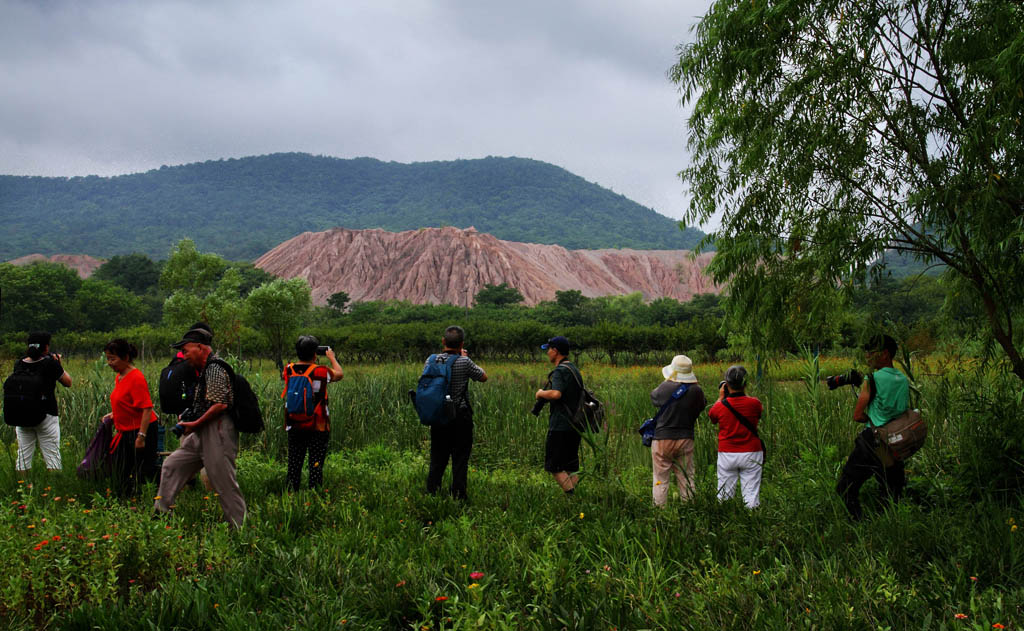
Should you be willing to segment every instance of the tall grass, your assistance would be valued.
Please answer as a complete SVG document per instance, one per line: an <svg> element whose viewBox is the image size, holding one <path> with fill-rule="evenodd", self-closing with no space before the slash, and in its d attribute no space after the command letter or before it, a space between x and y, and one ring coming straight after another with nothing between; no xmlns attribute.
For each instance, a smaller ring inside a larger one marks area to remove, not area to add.
<svg viewBox="0 0 1024 631"><path fill-rule="evenodd" d="M759 510L748 513L738 501L721 504L714 499L715 428L703 417L697 427L698 494L694 501L655 510L650 499L650 457L634 430L654 410L648 394L661 380L659 368L583 364L584 377L610 409L604 471L585 477L575 497L565 498L541 468L546 419L529 415L533 394L547 375L548 364L487 363L488 383L470 385L476 423L468 505L423 494L428 433L418 424L406 394L420 373L420 365L346 366L346 379L331 386L332 436L323 491L284 493L285 442L278 411L267 413L268 431L244 438L238 476L250 510L244 530L229 534L214 495L201 489L183 491L173 517L150 519L151 485L135 502L114 499L103 484L77 480L71 472L106 405L113 374L99 362L72 362L75 387L61 394L65 471L51 476L38 467L23 479L13 473L13 433L5 426L0 435L9 457L0 462L0 484L8 498L1 507L0 616L12 628L168 628L615 629L664 628L951 629L1017 625L1024 621L1020 533L1014 528L1024 517L1012 480L990 443L1016 440L1012 426L985 431L993 410L1020 426L1013 382L989 375L919 376L920 404L930 423L930 442L909 464L908 498L896 507L881 502L870 481L863 493L869 520L853 525L833 490L858 426L851 421L853 389L831 392L819 385L821 375L845 370L850 364L802 357L767 366L763 380L750 388L766 404L761 430L770 450ZM278 377L253 365L247 373L268 410L280 410ZM726 365L695 367L710 401ZM594 473L596 457L588 451L583 468ZM142 366L152 386L159 366Z"/></svg>

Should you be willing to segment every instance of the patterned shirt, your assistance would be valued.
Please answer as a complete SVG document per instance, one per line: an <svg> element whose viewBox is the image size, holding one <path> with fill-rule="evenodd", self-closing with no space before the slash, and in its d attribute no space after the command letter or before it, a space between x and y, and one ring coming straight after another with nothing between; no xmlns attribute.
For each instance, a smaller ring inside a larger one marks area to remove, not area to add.
<svg viewBox="0 0 1024 631"><path fill-rule="evenodd" d="M213 404L220 403L230 407L233 403L233 391L230 376L223 366L212 360L221 359L212 353L208 359L198 387L198 393L202 395L196 397L195 419L201 417Z"/></svg>

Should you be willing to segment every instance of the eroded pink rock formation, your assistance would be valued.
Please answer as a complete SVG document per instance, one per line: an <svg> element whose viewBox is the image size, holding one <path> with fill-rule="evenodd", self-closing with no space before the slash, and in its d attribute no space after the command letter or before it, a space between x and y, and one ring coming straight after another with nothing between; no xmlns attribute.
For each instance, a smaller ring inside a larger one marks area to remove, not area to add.
<svg viewBox="0 0 1024 631"><path fill-rule="evenodd" d="M32 263L41 261L58 263L66 265L77 272L82 279L89 278L105 261L86 255L75 255L61 254L53 255L48 257L44 255L36 253L19 257L8 262L14 265L28 265Z"/></svg>
<svg viewBox="0 0 1024 631"><path fill-rule="evenodd" d="M475 295L487 284L498 285L504 282L522 292L527 306L554 299L556 290L578 290L589 297L642 292L646 301L668 296L684 302L699 293L718 293L719 289L703 272L712 255L704 253L693 262L688 251L588 250L568 250L560 246L504 241L476 230L445 227L393 233L378 229L364 230L334 229L319 233L306 232L284 242L258 259L254 265L282 278L304 278L311 285L314 304L323 305L332 294L345 290L353 301L401 299L416 303L470 305Z"/></svg>

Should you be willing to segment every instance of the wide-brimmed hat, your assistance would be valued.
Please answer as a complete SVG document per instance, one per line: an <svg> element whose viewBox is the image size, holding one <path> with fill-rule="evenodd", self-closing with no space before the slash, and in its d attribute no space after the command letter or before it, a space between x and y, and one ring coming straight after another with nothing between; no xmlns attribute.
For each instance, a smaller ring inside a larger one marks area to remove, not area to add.
<svg viewBox="0 0 1024 631"><path fill-rule="evenodd" d="M666 380L681 383L697 383L698 380L693 372L693 364L691 359L684 355L677 355L673 359L671 364L662 368L662 374Z"/></svg>
<svg viewBox="0 0 1024 631"><path fill-rule="evenodd" d="M212 334L206 330L198 328L188 330L179 342L172 344L172 348L180 349L181 348L188 343L197 343L209 346L212 342Z"/></svg>

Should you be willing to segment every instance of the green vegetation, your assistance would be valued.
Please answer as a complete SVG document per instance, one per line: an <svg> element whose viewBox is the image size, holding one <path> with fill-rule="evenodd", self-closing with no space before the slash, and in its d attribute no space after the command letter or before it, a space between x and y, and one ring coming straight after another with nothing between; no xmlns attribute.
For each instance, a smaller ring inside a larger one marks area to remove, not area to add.
<svg viewBox="0 0 1024 631"><path fill-rule="evenodd" d="M721 216L721 228L706 238L719 249L709 271L719 280L730 279L731 313L748 324L753 346L776 349L793 337L809 342L827 336L834 313L842 309L850 289L883 272L875 259L890 249L926 264L943 264L957 299L982 307L985 331L1024 381L1024 282L1024 140L1020 118L1024 112L1024 7L1011 0L934 0L740 2L716 1L697 28L695 43L683 47L669 74L694 112L688 121L693 163L681 173L695 194L686 220L697 223Z"/></svg>
<svg viewBox="0 0 1024 631"><path fill-rule="evenodd" d="M72 362L76 386L61 393L65 472L47 476L40 461L29 477L14 477L12 429L0 427L0 485L9 495L0 508L0 617L10 629L73 628L119 629L149 624L159 628L632 629L649 628L990 629L996 622L1012 629L1024 621L1020 480L1013 480L991 427L1019 438L1020 406L1006 377L938 358L914 367L921 396L932 430L928 445L911 461L907 499L893 509L875 500L873 481L864 490L868 521L851 525L832 489L857 427L849 419L852 394L822 388L819 373L849 364L791 359L773 366L752 392L765 402L764 433L770 452L760 510L748 513L738 501L720 505L714 498L714 430L703 417L697 432L698 497L686 506L673 499L663 512L651 506L649 452L640 446L634 427L653 410L646 395L661 379L657 366L615 368L584 361L587 380L612 406L603 475L592 452L585 452L583 481L575 497L568 501L541 469L545 423L527 414L531 394L546 374L546 362L485 364L491 380L472 389L477 421L469 505L423 495L427 435L403 394L419 373L420 363L346 366L346 379L332 387L334 427L323 492L285 492L284 433L273 421L263 435L244 437L238 476L250 510L244 530L228 533L214 494L198 488L183 491L174 517L150 519L152 485L133 503L112 498L103 482L79 481L72 471L105 407L114 376L99 362ZM269 365L248 370L268 410L278 406L279 381ZM726 364L695 366L702 384L716 384ZM160 364L143 365L152 386ZM991 409L1005 410L1007 422L992 421Z"/></svg>
<svg viewBox="0 0 1024 631"><path fill-rule="evenodd" d="M704 234L692 228L680 232L676 222L611 191L550 164L522 158L496 158L403 164L363 158L348 160L292 153L198 163L109 178L94 177L58 178L0 176L0 221L7 228L0 237L0 261L36 252L88 254L100 257L137 252L159 257L183 237L192 238L202 248L232 259L253 259L299 233L341 227L353 229L376 228L397 231L445 225L476 228L506 240L559 245L575 249L591 248L690 249Z"/></svg>

